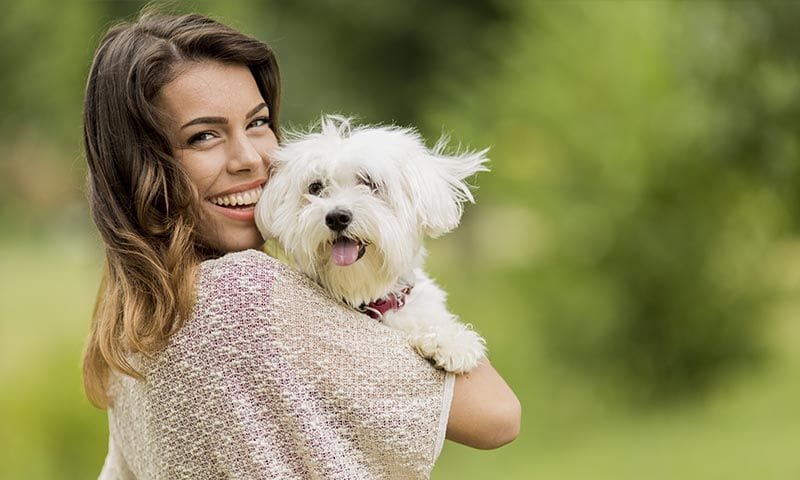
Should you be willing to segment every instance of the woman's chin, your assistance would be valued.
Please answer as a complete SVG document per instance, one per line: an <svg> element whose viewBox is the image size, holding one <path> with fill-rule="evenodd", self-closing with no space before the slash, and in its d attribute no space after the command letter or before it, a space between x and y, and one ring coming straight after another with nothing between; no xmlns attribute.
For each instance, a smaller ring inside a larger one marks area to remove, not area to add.
<svg viewBox="0 0 800 480"><path fill-rule="evenodd" d="M219 215L213 215L214 221L210 228L200 227L205 234L203 235L206 239L205 243L215 250L223 253L227 253L251 249L260 249L265 243L252 218L252 211L250 222L231 218L227 216Z"/></svg>

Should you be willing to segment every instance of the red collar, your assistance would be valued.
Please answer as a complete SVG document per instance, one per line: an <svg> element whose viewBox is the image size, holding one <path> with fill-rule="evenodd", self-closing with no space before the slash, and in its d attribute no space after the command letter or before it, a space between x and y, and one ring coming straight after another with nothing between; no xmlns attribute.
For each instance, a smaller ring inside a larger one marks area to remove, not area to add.
<svg viewBox="0 0 800 480"><path fill-rule="evenodd" d="M363 304L357 309L361 312L379 321L385 313L389 311L400 310L405 304L406 298L411 292L413 285L409 285L401 289L399 293L391 292L385 296L375 300L367 304Z"/></svg>

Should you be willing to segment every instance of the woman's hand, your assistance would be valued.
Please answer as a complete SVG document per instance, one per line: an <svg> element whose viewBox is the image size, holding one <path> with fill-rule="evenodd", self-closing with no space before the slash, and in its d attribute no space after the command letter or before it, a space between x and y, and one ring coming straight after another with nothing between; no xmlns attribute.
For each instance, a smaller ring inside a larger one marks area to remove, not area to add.
<svg viewBox="0 0 800 480"><path fill-rule="evenodd" d="M468 373L456 377L452 403L447 428L446 439L479 449L494 449L511 442L517 437L520 428L521 406L518 399L510 388L485 358L480 361L479 365Z"/></svg>

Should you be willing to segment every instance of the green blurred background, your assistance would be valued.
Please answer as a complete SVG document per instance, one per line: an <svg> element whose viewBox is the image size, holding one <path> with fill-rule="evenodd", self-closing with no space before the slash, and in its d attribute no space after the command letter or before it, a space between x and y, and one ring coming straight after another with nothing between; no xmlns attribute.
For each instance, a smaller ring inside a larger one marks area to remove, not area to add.
<svg viewBox="0 0 800 480"><path fill-rule="evenodd" d="M468 208L460 230L430 244L429 269L450 293L450 306L488 338L491 359L520 396L525 414L520 439L501 450L482 452L447 443L432 478L575 479L800 479L800 127L800 2L754 1L355 1L241 1L172 2L170 10L204 12L270 43L278 53L284 81L283 126L305 126L324 112L356 113L363 121L417 126L431 142L444 132L464 148L491 147L492 172L478 177L477 205ZM102 250L86 209L81 141L81 95L92 52L107 27L143 7L140 1L29 0L3 3L0 18L0 442L0 479L94 479L106 453L106 414L91 407L82 395L79 359L101 270Z"/></svg>

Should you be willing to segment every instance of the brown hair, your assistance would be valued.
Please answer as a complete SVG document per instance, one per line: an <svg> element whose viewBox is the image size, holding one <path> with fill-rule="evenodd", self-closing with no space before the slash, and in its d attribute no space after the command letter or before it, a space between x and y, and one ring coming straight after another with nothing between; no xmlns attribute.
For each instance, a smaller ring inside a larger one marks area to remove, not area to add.
<svg viewBox="0 0 800 480"><path fill-rule="evenodd" d="M172 156L170 144L165 134L163 113L156 107L156 98L163 86L176 77L183 63L206 60L245 65L249 68L269 109L274 131L278 129L279 75L274 54L267 45L202 15L165 16L145 11L137 21L113 26L101 41L89 72L84 102L84 141L88 168L88 196L93 219L105 243L106 261L83 361L84 388L90 401L101 409L110 404L107 392L109 374L112 369L137 378L143 377L129 362L129 353L153 354L164 347L170 335L180 329L194 305L194 283L198 264L208 253L198 241L195 227L199 212L196 189Z"/></svg>

